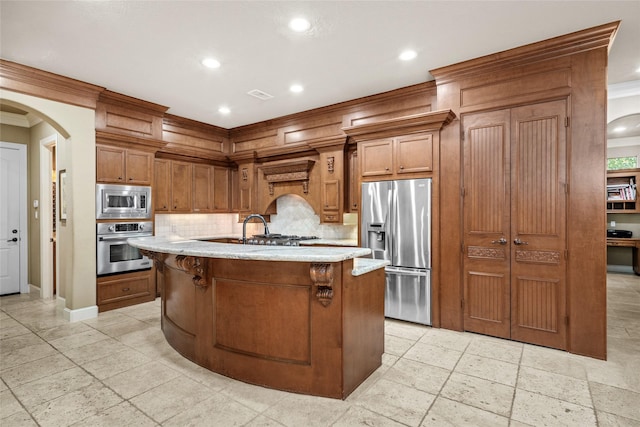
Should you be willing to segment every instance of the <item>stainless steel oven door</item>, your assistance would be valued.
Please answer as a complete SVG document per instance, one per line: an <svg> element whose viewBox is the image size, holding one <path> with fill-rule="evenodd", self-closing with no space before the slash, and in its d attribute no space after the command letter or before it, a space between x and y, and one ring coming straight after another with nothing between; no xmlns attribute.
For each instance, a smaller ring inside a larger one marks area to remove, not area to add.
<svg viewBox="0 0 640 427"><path fill-rule="evenodd" d="M133 247L127 244L127 238L138 237L151 236L153 233L132 233L125 236L120 235L116 236L110 235L98 235L97 250L97 276L139 270L150 269L152 265L150 259L140 253L139 249Z"/></svg>

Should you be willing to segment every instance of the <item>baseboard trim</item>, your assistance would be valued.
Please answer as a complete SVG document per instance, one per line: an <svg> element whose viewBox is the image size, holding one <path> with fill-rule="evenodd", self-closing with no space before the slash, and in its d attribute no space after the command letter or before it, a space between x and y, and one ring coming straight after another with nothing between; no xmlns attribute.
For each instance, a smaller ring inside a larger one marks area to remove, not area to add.
<svg viewBox="0 0 640 427"><path fill-rule="evenodd" d="M620 265L607 265L607 271L610 272L623 273L627 273L634 274L634 271L632 266Z"/></svg>
<svg viewBox="0 0 640 427"><path fill-rule="evenodd" d="M64 318L70 322L76 322L90 319L98 317L98 308L95 304L94 306L84 307L84 308L72 310L65 307L63 311Z"/></svg>

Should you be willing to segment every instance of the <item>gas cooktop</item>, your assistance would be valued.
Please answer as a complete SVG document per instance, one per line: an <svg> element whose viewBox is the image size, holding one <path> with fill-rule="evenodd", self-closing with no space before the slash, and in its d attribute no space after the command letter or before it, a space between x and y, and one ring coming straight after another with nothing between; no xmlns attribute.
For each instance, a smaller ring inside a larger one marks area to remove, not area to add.
<svg viewBox="0 0 640 427"><path fill-rule="evenodd" d="M301 240L308 240L317 239L317 236L302 236L294 235L272 234L259 234L247 239L247 244L256 245L283 246L299 246Z"/></svg>

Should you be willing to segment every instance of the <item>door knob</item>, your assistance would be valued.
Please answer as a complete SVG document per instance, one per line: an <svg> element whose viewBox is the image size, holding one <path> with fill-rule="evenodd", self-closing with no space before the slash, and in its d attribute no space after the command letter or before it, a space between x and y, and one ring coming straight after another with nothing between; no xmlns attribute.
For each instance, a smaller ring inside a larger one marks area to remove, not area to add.
<svg viewBox="0 0 640 427"><path fill-rule="evenodd" d="M18 241L17 237L15 237L13 238L6 241L8 242L16 242Z"/></svg>
<svg viewBox="0 0 640 427"><path fill-rule="evenodd" d="M490 243L495 244L505 245L507 244L507 240L503 237L502 237L498 240L494 240Z"/></svg>
<svg viewBox="0 0 640 427"><path fill-rule="evenodd" d="M514 244L517 245L528 245L528 242L522 241L518 238L517 237L514 241Z"/></svg>
<svg viewBox="0 0 640 427"><path fill-rule="evenodd" d="M13 229L12 232L13 234L17 234L18 230L17 229Z"/></svg>

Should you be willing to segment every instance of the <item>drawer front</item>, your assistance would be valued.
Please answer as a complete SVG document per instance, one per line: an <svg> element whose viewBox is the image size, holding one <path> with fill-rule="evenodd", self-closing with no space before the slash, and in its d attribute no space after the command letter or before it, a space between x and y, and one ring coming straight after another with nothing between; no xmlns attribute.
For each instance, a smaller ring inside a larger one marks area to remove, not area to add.
<svg viewBox="0 0 640 427"><path fill-rule="evenodd" d="M117 280L99 284L98 289L98 304L113 302L125 299L133 298L142 296L146 296L150 294L150 281L148 277L140 277L121 280Z"/></svg>

